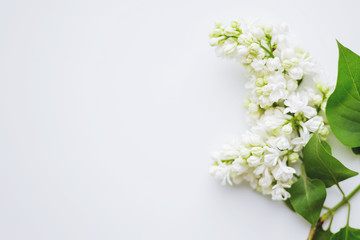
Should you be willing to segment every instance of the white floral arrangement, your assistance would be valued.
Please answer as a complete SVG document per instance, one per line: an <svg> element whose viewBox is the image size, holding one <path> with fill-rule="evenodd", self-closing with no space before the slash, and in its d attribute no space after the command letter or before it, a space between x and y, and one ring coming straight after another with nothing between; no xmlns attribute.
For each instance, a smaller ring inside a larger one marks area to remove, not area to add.
<svg viewBox="0 0 360 240"><path fill-rule="evenodd" d="M336 115L331 116L331 109L341 106L339 98L330 105L328 110L326 105L330 96L341 91L338 86L332 95L327 79L309 53L297 46L289 35L287 24L270 25L257 21L242 21L234 20L227 26L220 23L215 23L215 29L210 32L210 45L214 47L217 55L240 62L246 70L249 81L244 85L248 90L248 97L244 103L247 110L250 125L249 129L241 138L223 146L221 150L212 154L213 164L210 168L210 174L225 184L239 184L244 180L248 182L251 187L265 195L271 195L273 200L286 200L288 206L301 215L313 225L308 239L346 239L338 238L345 231L352 231L360 236L360 231L349 227L349 219L344 231L336 234L331 234L330 227L326 230L321 229L324 221L333 216L334 208L321 216L326 195L326 188L336 184L343 194L338 182L358 174L344 166L340 162L332 163L338 160L331 156L331 148L325 141L331 128L340 141L356 150L360 145L360 136L356 144L352 146L343 142L344 137L339 137L344 130L337 130L342 124L340 120L335 124ZM317 169L321 164L333 166L337 165L337 170L332 169L324 173ZM349 204L349 196L344 195L342 205ZM360 107L357 107L357 120L360 127ZM339 49L352 52L339 44ZM360 104L360 94L358 90L357 100ZM304 199L310 195L314 200ZM359 185L353 193L359 192ZM319 156L314 156L315 152L320 152ZM358 82L360 87L360 72ZM334 160L328 160L330 155ZM339 63L339 77L340 73L340 58Z"/></svg>

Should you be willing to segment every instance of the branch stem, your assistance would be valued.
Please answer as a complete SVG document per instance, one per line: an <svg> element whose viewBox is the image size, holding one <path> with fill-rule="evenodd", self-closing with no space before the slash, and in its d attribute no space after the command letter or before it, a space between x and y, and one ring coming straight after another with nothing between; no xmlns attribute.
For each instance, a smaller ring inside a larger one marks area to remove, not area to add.
<svg viewBox="0 0 360 240"><path fill-rule="evenodd" d="M310 232L308 236L308 240L312 240L315 235L316 231L322 227L323 223L339 209L346 204L348 204L350 210L350 205L349 201L356 193L360 191L360 183L351 193L346 196L344 195L343 199L336 205L320 217L316 226L312 226ZM348 216L349 218L349 213Z"/></svg>

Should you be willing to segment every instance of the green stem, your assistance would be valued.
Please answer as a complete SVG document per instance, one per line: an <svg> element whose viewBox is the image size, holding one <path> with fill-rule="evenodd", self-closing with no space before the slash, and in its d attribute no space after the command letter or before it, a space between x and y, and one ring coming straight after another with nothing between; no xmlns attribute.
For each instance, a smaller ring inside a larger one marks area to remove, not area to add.
<svg viewBox="0 0 360 240"><path fill-rule="evenodd" d="M347 201L348 207L347 223L346 227L347 226L349 226L350 214L350 212L351 206L349 201ZM346 196L344 192L340 186L339 183L336 183L337 186L343 196L344 200L346 197Z"/></svg>
<svg viewBox="0 0 360 240"><path fill-rule="evenodd" d="M334 216L334 215L333 211L331 214L331 217L329 225L327 230L330 230L331 228Z"/></svg>
<svg viewBox="0 0 360 240"><path fill-rule="evenodd" d="M343 196L343 198L346 198L346 196L344 192L340 186L339 183L336 183L336 185L339 190Z"/></svg>
<svg viewBox="0 0 360 240"><path fill-rule="evenodd" d="M359 191L360 191L360 185L358 185L349 195L344 198L335 206L329 211L323 215L322 215L320 219L322 219L324 221L331 216L331 212L335 212L344 205Z"/></svg>
<svg viewBox="0 0 360 240"><path fill-rule="evenodd" d="M269 54L271 58L274 58L275 57L272 52L265 47L260 43L259 42L259 46Z"/></svg>
<svg viewBox="0 0 360 240"><path fill-rule="evenodd" d="M324 222L331 216L339 209L344 205L347 204L349 205L348 214L348 221L349 223L350 209L350 205L349 201L356 193L360 191L360 184L347 196L344 195L344 197L340 202L327 212L320 217L316 226L311 228L308 238L308 240L312 240L317 230L321 228Z"/></svg>
<svg viewBox="0 0 360 240"><path fill-rule="evenodd" d="M228 164L232 164L230 163L234 162L235 159L231 159L227 160L221 160L221 162Z"/></svg>
<svg viewBox="0 0 360 240"><path fill-rule="evenodd" d="M350 202L348 202L348 212L347 221L347 225L345 226L349 226L350 217L350 213L351 207Z"/></svg>

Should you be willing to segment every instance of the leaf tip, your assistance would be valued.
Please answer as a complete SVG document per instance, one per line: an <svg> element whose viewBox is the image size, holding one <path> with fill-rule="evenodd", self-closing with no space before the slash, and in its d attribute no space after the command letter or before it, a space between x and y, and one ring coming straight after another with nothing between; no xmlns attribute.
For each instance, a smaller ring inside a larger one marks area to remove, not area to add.
<svg viewBox="0 0 360 240"><path fill-rule="evenodd" d="M342 48L344 48L344 46L336 39L337 44L339 49Z"/></svg>

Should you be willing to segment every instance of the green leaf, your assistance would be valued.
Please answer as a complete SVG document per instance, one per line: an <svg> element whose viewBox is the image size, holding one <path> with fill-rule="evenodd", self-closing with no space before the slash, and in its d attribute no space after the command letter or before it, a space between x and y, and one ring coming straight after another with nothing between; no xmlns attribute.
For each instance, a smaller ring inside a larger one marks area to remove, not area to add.
<svg viewBox="0 0 360 240"><path fill-rule="evenodd" d="M330 154L332 154L332 150L330 145L325 141L323 141L321 142L326 151Z"/></svg>
<svg viewBox="0 0 360 240"><path fill-rule="evenodd" d="M309 177L315 179L320 179L325 183L326 187L330 187L335 184L353 176L357 175L358 173L347 168L338 160L334 157L326 150L317 133L315 133L311 138L305 147L303 151L303 160L305 167L306 172Z"/></svg>
<svg viewBox="0 0 360 240"><path fill-rule="evenodd" d="M313 238L313 240L330 240L330 239L333 235L330 230L326 230L325 232L322 228L320 229L318 229L315 234Z"/></svg>
<svg viewBox="0 0 360 240"><path fill-rule="evenodd" d="M311 179L305 176L301 176L298 181L293 184L289 190L291 196L290 200L291 204L297 213L303 217L314 226L317 224L326 196L326 188L324 184L321 180L315 179Z"/></svg>
<svg viewBox="0 0 360 240"><path fill-rule="evenodd" d="M360 56L359 56L347 48L343 46L338 41L339 54L338 71L337 84L334 91L328 100L326 110L326 115L332 131L339 141L345 145L352 148L360 146Z"/></svg>
<svg viewBox="0 0 360 240"><path fill-rule="evenodd" d="M338 232L331 237L331 240L360 240L360 229L355 229L348 226L347 226L343 228Z"/></svg>

